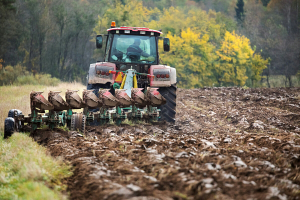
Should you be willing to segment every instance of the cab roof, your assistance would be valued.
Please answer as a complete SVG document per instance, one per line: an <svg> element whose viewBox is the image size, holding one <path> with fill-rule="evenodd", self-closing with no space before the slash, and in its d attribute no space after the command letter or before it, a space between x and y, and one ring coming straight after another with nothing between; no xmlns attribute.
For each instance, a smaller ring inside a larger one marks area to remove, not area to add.
<svg viewBox="0 0 300 200"><path fill-rule="evenodd" d="M121 26L123 27L119 27L107 29L107 31L113 34L121 34L138 35L150 35L159 36L164 33L160 32L162 31L153 30L148 28L142 27L131 27Z"/></svg>

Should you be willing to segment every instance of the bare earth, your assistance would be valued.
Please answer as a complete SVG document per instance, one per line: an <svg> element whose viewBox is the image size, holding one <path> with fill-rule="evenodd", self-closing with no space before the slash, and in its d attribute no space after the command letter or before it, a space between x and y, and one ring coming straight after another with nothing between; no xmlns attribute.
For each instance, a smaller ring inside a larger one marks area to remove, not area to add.
<svg viewBox="0 0 300 200"><path fill-rule="evenodd" d="M190 90L177 89L177 121L174 126L166 123L154 125L147 124L115 126L111 125L103 127L88 127L84 137L75 132L40 130L32 135L36 140L48 148L52 156L60 156L74 165L74 174L70 179L66 180L71 199L128 199L132 200L185 199L300 199L300 88L253 89L231 88L206 88Z"/></svg>

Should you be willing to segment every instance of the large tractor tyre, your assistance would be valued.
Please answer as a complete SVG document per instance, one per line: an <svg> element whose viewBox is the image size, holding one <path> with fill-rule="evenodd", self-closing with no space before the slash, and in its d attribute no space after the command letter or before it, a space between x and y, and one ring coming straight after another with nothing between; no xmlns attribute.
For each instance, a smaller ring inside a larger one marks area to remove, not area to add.
<svg viewBox="0 0 300 200"><path fill-rule="evenodd" d="M81 131L79 132L83 133L85 132L86 122L86 116L81 113L79 114L73 114L71 120L71 131Z"/></svg>
<svg viewBox="0 0 300 200"><path fill-rule="evenodd" d="M14 118L10 117L9 117L5 119L4 135L4 139L5 139L9 137L14 133L15 126L15 122Z"/></svg>
<svg viewBox="0 0 300 200"><path fill-rule="evenodd" d="M164 121L164 120L168 122L175 123L176 109L176 92L177 88L176 85L172 85L169 87L162 87L158 89L158 90L162 96L166 99L167 103L158 107L161 111L160 117L159 121Z"/></svg>

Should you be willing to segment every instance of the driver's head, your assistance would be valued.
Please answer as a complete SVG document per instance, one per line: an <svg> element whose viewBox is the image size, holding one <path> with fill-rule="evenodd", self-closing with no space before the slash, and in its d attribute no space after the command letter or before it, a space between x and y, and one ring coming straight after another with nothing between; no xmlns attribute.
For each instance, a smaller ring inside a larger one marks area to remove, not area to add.
<svg viewBox="0 0 300 200"><path fill-rule="evenodd" d="M140 39L136 38L138 39L135 39L133 44L139 46L141 42Z"/></svg>

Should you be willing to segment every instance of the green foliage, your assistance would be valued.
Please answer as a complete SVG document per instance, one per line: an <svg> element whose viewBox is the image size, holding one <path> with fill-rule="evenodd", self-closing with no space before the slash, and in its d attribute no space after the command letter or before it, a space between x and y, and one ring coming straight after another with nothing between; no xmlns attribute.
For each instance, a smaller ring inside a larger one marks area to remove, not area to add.
<svg viewBox="0 0 300 200"><path fill-rule="evenodd" d="M39 85L56 86L59 84L60 80L56 78L52 78L50 74L32 74L27 71L26 72L26 68L19 64L15 66L7 66L0 71L0 85Z"/></svg>
<svg viewBox="0 0 300 200"><path fill-rule="evenodd" d="M71 167L60 160L56 160L46 153L46 149L35 142L28 136L24 134L16 133L7 140L0 139L0 199L66 199L60 192L66 189L66 186L61 182L63 179L71 176L72 172L70 171Z"/></svg>
<svg viewBox="0 0 300 200"><path fill-rule="evenodd" d="M290 82L290 77L296 74L299 69L299 65L300 61L299 57L300 51L299 46L300 42L299 37L300 24L298 19L299 15L299 8L300 2L296 0L283 1L279 0L261 1L261 2L254 0L247 0L245 3L245 18L243 27L240 27L240 31L249 38L251 39L251 43L256 46L259 51L261 51L261 55L266 58L270 58L269 69L264 71L264 75L270 76L271 75L285 75L290 85L295 85ZM271 84L267 85L271 87Z"/></svg>
<svg viewBox="0 0 300 200"><path fill-rule="evenodd" d="M139 2L135 0L133 1L128 1L128 3L127 4L117 3L116 6L108 9L107 10L103 16L98 15L98 20L95 27L94 28L94 32L97 34L103 33L110 25L112 21L115 21L117 26L130 26L132 27L137 26L135 27L143 26L157 16L160 12L157 8L153 9L149 9L143 6L142 2ZM115 14L118 13L118 15Z"/></svg>
<svg viewBox="0 0 300 200"><path fill-rule="evenodd" d="M286 76L282 75L272 75L268 77L270 86L271 88L280 87L290 87L287 83ZM268 87L267 78L267 77L265 77L260 81L255 83L253 87ZM295 76L291 76L291 82L293 83L293 87L300 87L300 77L296 75Z"/></svg>
<svg viewBox="0 0 300 200"><path fill-rule="evenodd" d="M4 67L0 72L0 84L3 85L10 85L15 83L18 77L22 76L26 76L30 74L29 73L22 65L19 64L15 66L14 67L9 65L9 66Z"/></svg>
<svg viewBox="0 0 300 200"><path fill-rule="evenodd" d="M296 76L299 80L300 82L300 70L299 70L296 75Z"/></svg>
<svg viewBox="0 0 300 200"><path fill-rule="evenodd" d="M57 86L60 82L60 80L56 78L52 78L50 74L35 74L37 75L32 75L22 76L18 77L14 85L38 85L53 86Z"/></svg>
<svg viewBox="0 0 300 200"><path fill-rule="evenodd" d="M4 54L6 53L9 48L12 48L12 46L9 41L9 40L17 38L19 34L17 31L17 26L18 24L15 18L16 9L14 5L15 1L16 0L0 0L0 61L4 58Z"/></svg>

